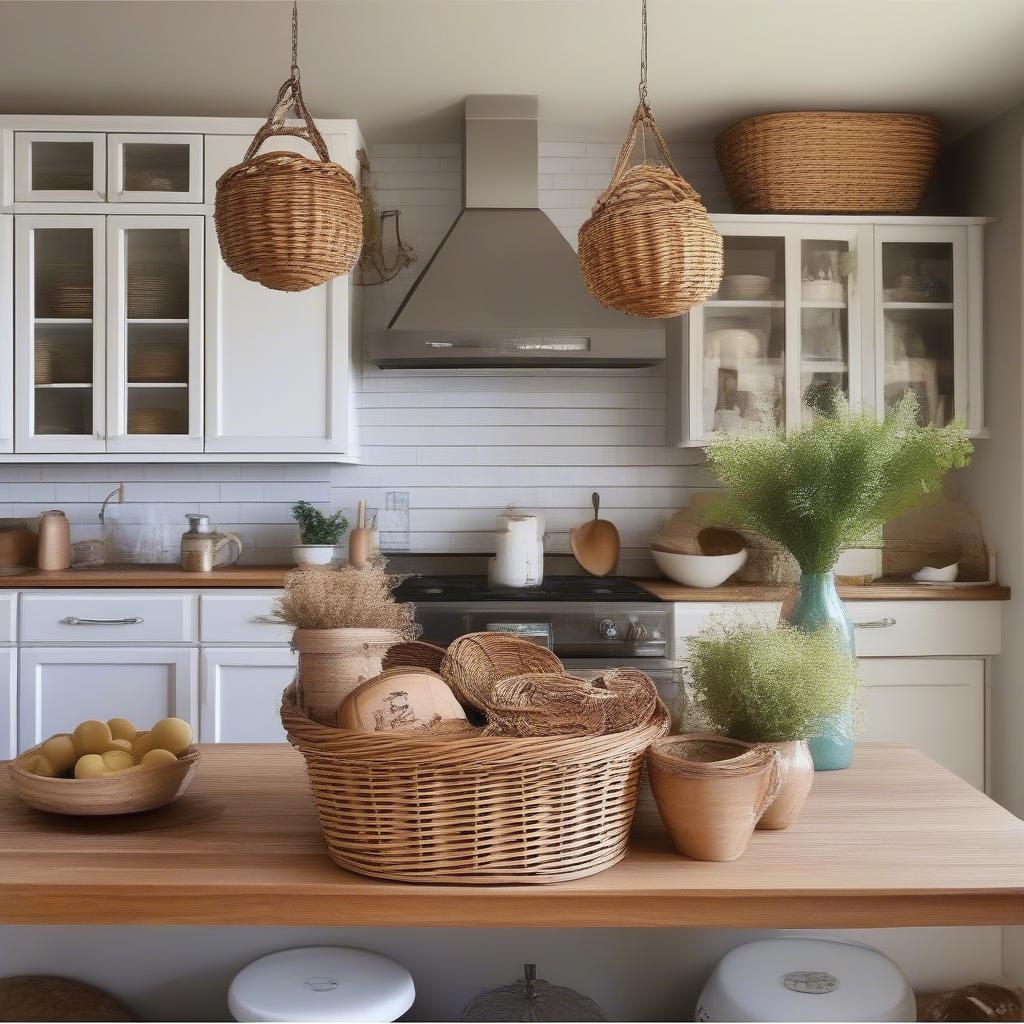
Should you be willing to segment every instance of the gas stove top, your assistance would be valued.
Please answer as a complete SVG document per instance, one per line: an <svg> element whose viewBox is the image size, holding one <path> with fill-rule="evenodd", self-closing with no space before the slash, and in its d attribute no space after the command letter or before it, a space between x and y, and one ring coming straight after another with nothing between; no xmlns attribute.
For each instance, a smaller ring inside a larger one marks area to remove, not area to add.
<svg viewBox="0 0 1024 1024"><path fill-rule="evenodd" d="M659 598L626 578L616 577L560 576L547 577L541 586L528 588L490 588L485 576L414 576L404 581L394 592L397 600L416 604L446 602L658 602Z"/></svg>

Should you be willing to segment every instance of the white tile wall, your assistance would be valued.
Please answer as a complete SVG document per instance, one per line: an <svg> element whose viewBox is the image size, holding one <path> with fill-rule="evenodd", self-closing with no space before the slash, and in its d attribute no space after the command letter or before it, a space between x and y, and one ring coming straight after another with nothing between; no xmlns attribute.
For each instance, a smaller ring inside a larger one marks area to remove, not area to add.
<svg viewBox="0 0 1024 1024"><path fill-rule="evenodd" d="M568 553L568 530L589 514L591 491L601 491L603 512L617 523L624 541L623 572L644 572L650 567L646 550L651 532L695 491L710 486L699 452L664 447L664 382L661 370L384 371L365 366L361 396L362 466L248 465L184 466L0 466L0 515L36 515L42 508L62 507L71 515L76 539L94 534L99 501L119 481L124 481L129 503L158 503L163 521L184 526L184 513L201 509L244 538L247 562L287 561L297 533L289 518L289 505L300 498L351 509L360 497L381 508L387 491L409 492L410 550L425 552L488 552L494 513L509 504L548 510L549 552ZM418 262L387 285L364 289L364 329L382 328L460 210L461 160L458 143L379 145L370 151L379 207L401 209L401 234L417 250ZM577 141L569 130L545 126L539 161L541 205L572 245L594 199L609 179L617 146ZM678 165L712 210L728 210L728 200L710 142L673 146Z"/></svg>

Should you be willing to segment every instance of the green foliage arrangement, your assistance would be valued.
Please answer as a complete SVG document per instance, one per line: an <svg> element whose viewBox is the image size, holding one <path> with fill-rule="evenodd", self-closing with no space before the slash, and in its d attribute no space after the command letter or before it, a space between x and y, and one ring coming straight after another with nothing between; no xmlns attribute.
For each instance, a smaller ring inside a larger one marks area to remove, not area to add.
<svg viewBox="0 0 1024 1024"><path fill-rule="evenodd" d="M853 716L845 715L858 685L855 663L848 656L838 635L830 628L808 633L784 623L774 627L734 620L709 624L687 642L690 707L686 710L693 726L749 742L780 742L808 738L827 730L832 739L853 728Z"/></svg>
<svg viewBox="0 0 1024 1024"><path fill-rule="evenodd" d="M762 534L788 548L804 573L819 574L830 571L843 548L854 546L868 534L940 491L942 479L950 469L965 467L973 450L960 420L942 428L918 425L918 401L910 390L879 422L873 415L852 413L842 396L834 396L828 414L791 433L732 434L712 442L707 451L708 465L725 489L713 515L717 520Z"/></svg>
<svg viewBox="0 0 1024 1024"><path fill-rule="evenodd" d="M342 512L326 515L307 501L300 501L291 507L292 518L299 524L302 545L337 545L350 524Z"/></svg>

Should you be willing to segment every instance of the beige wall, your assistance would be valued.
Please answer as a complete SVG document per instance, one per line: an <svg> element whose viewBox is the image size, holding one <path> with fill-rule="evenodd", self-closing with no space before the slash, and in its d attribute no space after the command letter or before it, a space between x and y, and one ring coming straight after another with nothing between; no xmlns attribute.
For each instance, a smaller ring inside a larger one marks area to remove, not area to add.
<svg viewBox="0 0 1024 1024"><path fill-rule="evenodd" d="M1019 740L1024 721L1024 503L1021 492L1024 475L1024 444L1022 440L1022 271L1022 145L1024 141L1024 102L962 141L950 156L948 182L951 194L958 194L965 213L989 215L998 219L986 229L985 360L986 417L992 438L978 441L972 465L960 476L960 493L979 513L989 545L997 549L1000 578L1015 590L1015 598L1004 606L1003 655L995 660L991 692L992 795L1017 815L1024 818L1024 745ZM1007 929L1004 953L1005 971L1019 981L1024 977L1024 929Z"/></svg>

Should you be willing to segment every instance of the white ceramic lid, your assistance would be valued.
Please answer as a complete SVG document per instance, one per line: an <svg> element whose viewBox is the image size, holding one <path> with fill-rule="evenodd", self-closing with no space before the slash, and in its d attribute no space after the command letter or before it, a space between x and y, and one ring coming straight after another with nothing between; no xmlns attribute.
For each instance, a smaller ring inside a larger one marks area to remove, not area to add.
<svg viewBox="0 0 1024 1024"><path fill-rule="evenodd" d="M271 954L251 963L235 976L229 990L228 1000L231 1013L235 1020L252 1022L275 1021L319 1022L334 1021L390 1022L398 1019L412 1006L415 996L414 980L406 969L390 958L370 951L346 947L304 947Z"/></svg>
<svg viewBox="0 0 1024 1024"><path fill-rule="evenodd" d="M731 950L719 963L701 998L707 1015L696 1019L727 1021L902 1021L915 1019L913 994L907 979L897 965L878 950L862 944L829 939L782 937L754 941Z"/></svg>

